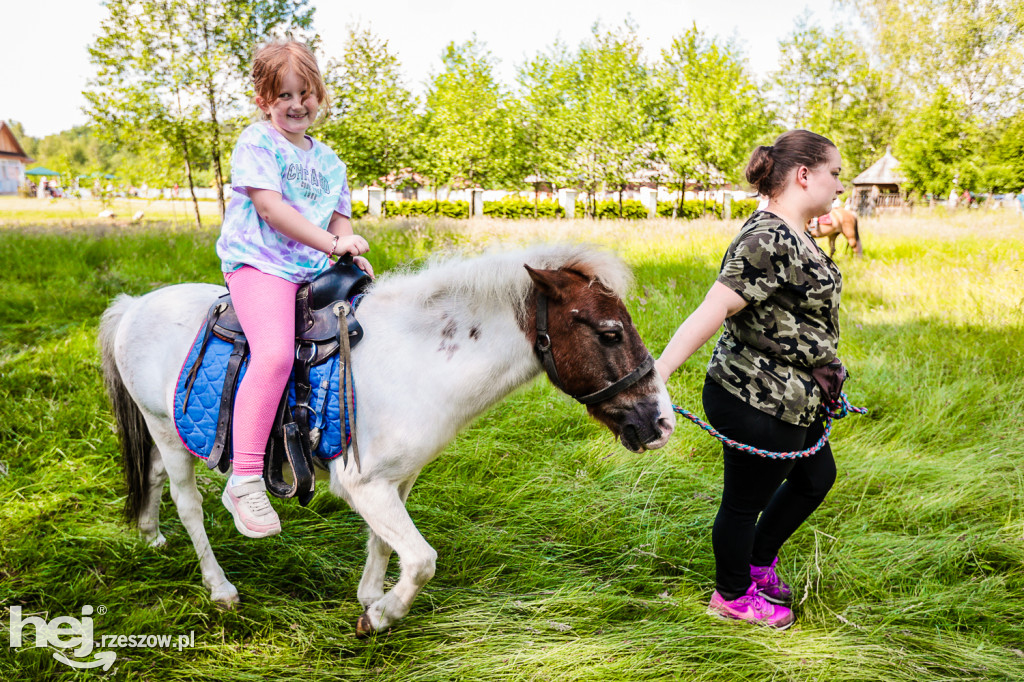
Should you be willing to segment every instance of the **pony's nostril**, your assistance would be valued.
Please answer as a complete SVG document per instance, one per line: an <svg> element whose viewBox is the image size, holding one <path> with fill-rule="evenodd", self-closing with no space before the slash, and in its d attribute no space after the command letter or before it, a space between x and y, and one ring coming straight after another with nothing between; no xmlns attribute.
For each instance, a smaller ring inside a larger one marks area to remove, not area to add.
<svg viewBox="0 0 1024 682"><path fill-rule="evenodd" d="M631 424L627 424L622 430L620 437L620 439L627 448L631 450L636 451L640 448L641 442L638 431L635 426Z"/></svg>
<svg viewBox="0 0 1024 682"><path fill-rule="evenodd" d="M662 431L664 435L670 435L674 430L674 425L666 418L663 417L658 420L657 424Z"/></svg>

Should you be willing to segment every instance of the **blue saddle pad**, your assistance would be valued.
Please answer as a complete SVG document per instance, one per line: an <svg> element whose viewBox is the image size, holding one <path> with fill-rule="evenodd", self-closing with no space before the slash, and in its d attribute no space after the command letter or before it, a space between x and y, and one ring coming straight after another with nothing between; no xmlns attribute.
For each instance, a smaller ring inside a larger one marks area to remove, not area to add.
<svg viewBox="0 0 1024 682"><path fill-rule="evenodd" d="M186 403L185 397L187 378L201 351L202 332L201 328L180 371L176 385L174 403L174 419L177 432L183 444L194 455L204 459L208 458L214 444L226 367L233 345L212 334ZM319 441L313 454L324 460L330 460L342 454L351 440L348 415L344 414L339 397L339 381L345 382L339 359L336 354L325 362L310 369L310 400L311 414L309 424L311 434L319 434ZM294 374L289 380L289 405L295 406ZM236 390L248 366L248 355L240 367ZM229 451L224 454L230 458L233 454Z"/></svg>

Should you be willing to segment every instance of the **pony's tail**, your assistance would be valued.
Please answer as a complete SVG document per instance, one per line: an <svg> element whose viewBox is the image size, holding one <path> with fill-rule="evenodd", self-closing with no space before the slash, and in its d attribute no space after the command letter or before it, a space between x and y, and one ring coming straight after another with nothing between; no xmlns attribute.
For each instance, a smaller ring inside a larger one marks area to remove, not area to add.
<svg viewBox="0 0 1024 682"><path fill-rule="evenodd" d="M101 364L105 387L116 420L127 490L124 508L124 516L129 523L136 525L145 506L149 488L149 471L153 440L140 409L128 392L117 366L114 349L116 333L126 311L136 299L121 293L102 315L99 331L99 342L101 353Z"/></svg>
<svg viewBox="0 0 1024 682"><path fill-rule="evenodd" d="M856 244L854 251L855 257L862 257L863 253L862 242L859 233L859 218L854 211L853 216L854 238L855 236Z"/></svg>

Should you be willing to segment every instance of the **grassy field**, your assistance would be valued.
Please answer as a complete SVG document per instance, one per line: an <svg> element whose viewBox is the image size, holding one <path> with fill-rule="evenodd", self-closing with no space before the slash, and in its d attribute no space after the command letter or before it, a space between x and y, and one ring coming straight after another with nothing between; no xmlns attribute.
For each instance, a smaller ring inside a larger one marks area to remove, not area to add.
<svg viewBox="0 0 1024 682"><path fill-rule="evenodd" d="M162 515L167 547L148 549L120 520L123 492L115 438L102 390L95 340L98 317L114 295L181 281L220 281L212 228L85 226L40 218L38 227L6 214L8 227L0 229L0 627L0 680L113 678L139 680L885 680L1024 680L1024 221L1012 213L935 213L863 221L864 260L836 256L844 274L842 356L853 375L846 392L871 413L837 423L833 438L840 478L826 502L783 549L779 572L797 588L797 624L783 633L712 619L704 611L714 583L710 531L720 489L720 449L703 432L682 422L664 450L631 455L576 405L540 378L479 419L422 475L409 501L412 517L439 554L437 575L396 629L362 641L353 637L365 537L359 518L324 491L306 508L278 501L286 531L257 543L239 536L217 499L223 481L200 469L210 540L244 603L233 612L216 608L202 586L194 553L166 495ZM356 228L370 239L378 273L446 247L475 251L495 242L578 238L616 249L634 267L637 283L627 303L644 338L656 354L710 285L737 222L362 222ZM80 617L84 605L94 606L95 635L194 634L194 646L119 648L111 672L75 671L50 657L53 650L6 646L8 607L22 606L25 615ZM669 387L675 403L697 410L709 344L673 377Z"/></svg>
<svg viewBox="0 0 1024 682"><path fill-rule="evenodd" d="M105 203L98 200L84 200L71 197L57 199L49 198L43 199L0 196L0 223L8 227L16 226L21 227L55 226L68 228L97 226L97 224L123 227L133 224L133 218L140 210L143 215L135 223L141 225L167 224L176 227L195 227L195 209L190 199L186 200L187 191L177 200L154 200L134 198L113 198ZM216 201L202 200L198 202L202 224L210 226L219 225L218 207ZM113 211L114 217L99 219L97 214L107 209Z"/></svg>

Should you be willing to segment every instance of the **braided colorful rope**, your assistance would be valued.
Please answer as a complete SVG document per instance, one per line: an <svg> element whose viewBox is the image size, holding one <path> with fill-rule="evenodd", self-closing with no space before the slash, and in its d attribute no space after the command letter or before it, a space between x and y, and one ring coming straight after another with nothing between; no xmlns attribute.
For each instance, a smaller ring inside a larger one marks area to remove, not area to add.
<svg viewBox="0 0 1024 682"><path fill-rule="evenodd" d="M851 412L859 414L867 414L867 408L856 407L850 404L845 393L841 393L839 404L825 407L826 417L826 424L823 434L814 446L805 450L789 452L775 452L759 449L752 446L740 443L725 436L692 413L674 404L672 410L688 419L724 444L736 449L763 457L778 459L790 459L806 457L812 455L821 449L829 438L833 420L844 418Z"/></svg>

